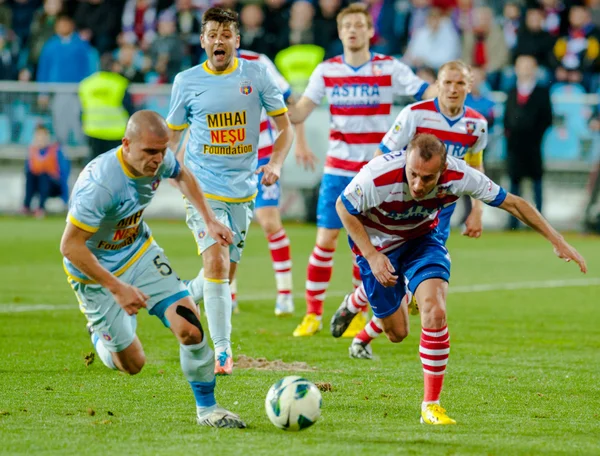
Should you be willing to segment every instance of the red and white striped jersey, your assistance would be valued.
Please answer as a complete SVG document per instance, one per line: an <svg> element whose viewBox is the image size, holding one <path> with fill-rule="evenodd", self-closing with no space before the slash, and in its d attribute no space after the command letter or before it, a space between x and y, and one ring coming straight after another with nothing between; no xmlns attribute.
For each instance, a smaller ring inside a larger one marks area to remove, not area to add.
<svg viewBox="0 0 600 456"><path fill-rule="evenodd" d="M390 251L408 240L422 236L433 230L438 225L438 212L453 203L462 195L469 195L492 206L500 206L506 197L506 191L478 171L470 167L462 160L448 156L446 169L431 192L424 199L416 200L411 196L405 170L406 158L404 152L396 152L377 157L368 163L353 179L340 196L347 210L352 214L360 217L374 247L383 252ZM354 245L353 252L360 254L358 248Z"/></svg>
<svg viewBox="0 0 600 456"><path fill-rule="evenodd" d="M276 137L276 128L272 120L266 114L264 108L261 113L260 133L258 147L258 161L270 157L273 149L273 145ZM266 55L244 50L238 50L238 57L247 60L253 60L261 62L266 66L273 76L286 101L292 93L290 85L284 77L279 72L274 64Z"/></svg>
<svg viewBox="0 0 600 456"><path fill-rule="evenodd" d="M380 145L381 151L385 153L404 150L415 135L421 133L432 134L445 143L448 155L465 160L471 166L481 165L483 152L487 144L488 126L485 117L469 107L465 107L463 112L458 116L451 119L440 112L437 97L436 99L419 102L406 106L397 117L393 125L383 139Z"/></svg>
<svg viewBox="0 0 600 456"><path fill-rule="evenodd" d="M412 96L419 100L429 85L414 74L410 68L392 57L373 53L371 60L358 68L352 67L344 62L343 56L332 58L318 65L311 76L304 95L316 104L320 104L323 97L327 97L331 116L330 127L329 148L325 164L325 173L352 177L373 157L377 147L391 124L390 115L394 96Z"/></svg>

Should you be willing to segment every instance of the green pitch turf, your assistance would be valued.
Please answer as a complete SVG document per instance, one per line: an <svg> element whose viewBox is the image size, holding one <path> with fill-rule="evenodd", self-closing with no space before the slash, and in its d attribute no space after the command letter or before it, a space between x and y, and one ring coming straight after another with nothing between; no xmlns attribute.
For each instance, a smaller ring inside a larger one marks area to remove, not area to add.
<svg viewBox="0 0 600 456"><path fill-rule="evenodd" d="M348 339L334 340L328 333L328 321L350 284L351 257L342 239L326 306L324 330L314 338L298 339L290 336L304 311L303 299L297 298L295 318L274 318L274 281L265 240L256 226L251 230L239 275L240 314L233 317L234 354L287 362L303 361L314 369L301 374L314 382L330 382L333 392L323 392L322 419L313 427L300 433L286 433L271 426L264 411L264 399L269 386L287 373L236 369L232 378L218 378L217 398L220 404L240 414L248 422L247 430L218 430L201 428L195 425L193 396L179 369L178 347L172 335L154 318L142 313L138 327L148 360L142 373L132 378L106 369L98 360L87 368L83 357L92 350L83 319L63 273L58 245L64 221L58 219L39 220L0 219L0 432L0 454L205 455L232 454L380 455L385 454L548 454L583 455L600 454L600 243L596 237L567 236L588 260L589 274L583 277L575 265L558 261L546 241L534 234L487 233L479 240L465 239L455 232L448 243L454 265L448 308L452 348L442 402L459 425L435 429L418 424L423 375L418 357L419 317L411 317L412 333L403 343L395 346L382 337L374 343L375 361L360 361L348 359ZM193 240L183 222L150 221L156 237L181 277L194 276L200 267ZM315 227L291 224L287 229L293 243L295 290L301 296L307 259L314 241Z"/></svg>

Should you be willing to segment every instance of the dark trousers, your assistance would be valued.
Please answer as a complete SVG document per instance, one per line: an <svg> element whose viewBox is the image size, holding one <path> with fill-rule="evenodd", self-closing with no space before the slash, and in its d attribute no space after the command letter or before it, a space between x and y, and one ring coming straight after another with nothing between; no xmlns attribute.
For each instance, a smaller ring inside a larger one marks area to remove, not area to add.
<svg viewBox="0 0 600 456"><path fill-rule="evenodd" d="M542 189L542 179L541 178L537 179L532 179L533 184L534 202L537 209L541 214L542 210L542 204L543 200ZM510 192L515 195L520 196L521 190L521 178L511 178ZM508 227L508 229L518 229L520 223L518 219L512 216L510 216Z"/></svg>
<svg viewBox="0 0 600 456"><path fill-rule="evenodd" d="M61 194L61 190L60 185L55 182L48 174L35 175L28 171L26 174L26 181L25 192L24 207L29 210L34 196L38 195L39 199L38 209L45 210L45 205L46 201L49 197L60 196Z"/></svg>
<svg viewBox="0 0 600 456"><path fill-rule="evenodd" d="M101 154L106 152L121 145L121 140L106 140L102 139L94 138L88 136L89 154L89 162Z"/></svg>

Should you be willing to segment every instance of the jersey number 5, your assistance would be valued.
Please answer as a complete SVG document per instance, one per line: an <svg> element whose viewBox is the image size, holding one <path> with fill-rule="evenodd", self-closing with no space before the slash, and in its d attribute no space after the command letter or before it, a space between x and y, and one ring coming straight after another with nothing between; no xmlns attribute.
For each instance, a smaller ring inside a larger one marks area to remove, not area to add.
<svg viewBox="0 0 600 456"><path fill-rule="evenodd" d="M160 262L160 256L158 255L154 258L153 262L155 266L160 273L161 275L166 276L170 275L173 272L171 267L170 267L168 263L164 262Z"/></svg>

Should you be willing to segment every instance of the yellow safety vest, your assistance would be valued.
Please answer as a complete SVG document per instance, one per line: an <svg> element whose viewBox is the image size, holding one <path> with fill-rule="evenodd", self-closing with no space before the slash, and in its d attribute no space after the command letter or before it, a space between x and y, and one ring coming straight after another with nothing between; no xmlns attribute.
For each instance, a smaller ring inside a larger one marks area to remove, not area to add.
<svg viewBox="0 0 600 456"><path fill-rule="evenodd" d="M295 92L302 92L306 86L311 75L316 66L323 61L325 50L317 45L307 44L294 45L280 51L275 57L275 63L277 67L286 80L290 83Z"/></svg>
<svg viewBox="0 0 600 456"><path fill-rule="evenodd" d="M111 140L118 140L123 137L128 119L128 114L123 105L123 101L129 82L128 80L119 74L101 71L91 75L83 80L79 86L79 95L82 106L82 117L83 131L87 136L98 139Z"/></svg>

